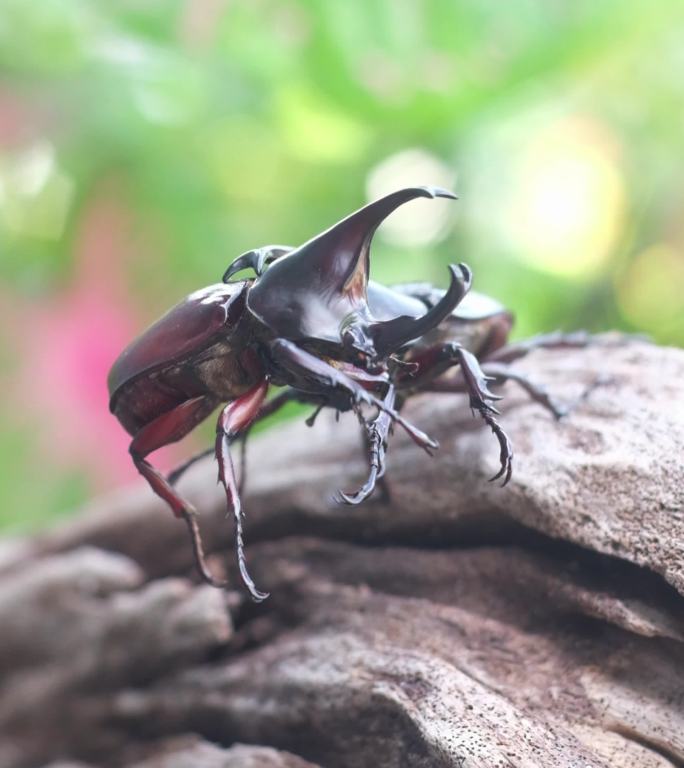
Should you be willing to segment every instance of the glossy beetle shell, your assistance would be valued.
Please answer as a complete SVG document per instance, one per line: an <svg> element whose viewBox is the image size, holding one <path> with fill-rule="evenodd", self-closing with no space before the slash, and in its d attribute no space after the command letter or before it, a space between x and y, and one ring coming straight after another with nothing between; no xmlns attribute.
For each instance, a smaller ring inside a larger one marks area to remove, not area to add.
<svg viewBox="0 0 684 768"><path fill-rule="evenodd" d="M248 282L227 284L220 283L208 286L192 293L171 309L132 342L121 354L114 364L108 376L108 387L110 398L110 409L114 410L116 398L123 387L139 377L179 361L211 345L216 338L238 320L244 308L244 295Z"/></svg>

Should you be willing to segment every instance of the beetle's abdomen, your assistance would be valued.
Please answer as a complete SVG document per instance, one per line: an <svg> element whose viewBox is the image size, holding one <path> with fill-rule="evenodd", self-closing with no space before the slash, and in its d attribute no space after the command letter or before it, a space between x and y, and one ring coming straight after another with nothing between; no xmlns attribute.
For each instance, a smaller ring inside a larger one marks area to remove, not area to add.
<svg viewBox="0 0 684 768"><path fill-rule="evenodd" d="M175 382L173 375L161 371L138 378L119 390L111 405L112 412L129 434L134 435L136 432L162 414L168 412L189 399L204 394L201 387L189 382Z"/></svg>
<svg viewBox="0 0 684 768"><path fill-rule="evenodd" d="M112 407L112 412L130 435L134 435L144 426L153 420L156 416L169 411L183 402L184 398L175 397L168 393L162 391L153 384L139 379L131 385L129 389L118 397Z"/></svg>
<svg viewBox="0 0 684 768"><path fill-rule="evenodd" d="M210 406L206 415L220 402L227 402L239 397L264 378L264 372L257 356L249 348L240 354L225 342L219 342L203 352L200 356L167 368L149 372L127 383L116 392L110 404L111 410L127 431L132 434L162 414L168 412L182 403L200 396L205 397Z"/></svg>

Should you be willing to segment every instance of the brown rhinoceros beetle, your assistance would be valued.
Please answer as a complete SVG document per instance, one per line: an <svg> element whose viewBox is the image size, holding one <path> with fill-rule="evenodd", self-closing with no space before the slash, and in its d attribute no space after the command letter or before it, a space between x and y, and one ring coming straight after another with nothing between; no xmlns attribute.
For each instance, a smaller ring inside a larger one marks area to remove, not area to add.
<svg viewBox="0 0 684 768"><path fill-rule="evenodd" d="M507 365L537 346L575 345L584 339L553 334L507 346L506 342L514 317L495 300L470 292L471 270L464 264L449 267L450 285L445 291L422 283L387 287L369 280L369 248L376 227L397 207L415 198L456 197L450 192L430 186L400 190L364 207L297 248L270 245L239 256L224 273L223 282L195 291L164 315L122 352L109 373L110 409L133 438L129 450L135 465L151 487L188 526L199 571L206 582L220 587L207 568L193 508L176 491L173 484L194 458L166 478L145 458L152 452L183 437L221 405L214 450L222 483L235 518L237 555L241 578L257 602L268 596L256 588L246 568L243 548L241 504L229 446L253 424L291 400L343 411L355 411L363 426L370 466L368 479L358 493L337 495L339 501L355 505L368 497L384 474L387 439L393 422L401 426L419 446L429 453L438 445L399 414L406 399L417 392L466 392L472 408L492 429L500 447L500 469L493 478L509 482L512 468L512 445L497 420L490 384L513 379L558 418L563 412L544 391ZM250 267L256 277L230 283L233 274ZM270 386L286 387L273 398L266 400ZM368 405L376 411L368 417Z"/></svg>

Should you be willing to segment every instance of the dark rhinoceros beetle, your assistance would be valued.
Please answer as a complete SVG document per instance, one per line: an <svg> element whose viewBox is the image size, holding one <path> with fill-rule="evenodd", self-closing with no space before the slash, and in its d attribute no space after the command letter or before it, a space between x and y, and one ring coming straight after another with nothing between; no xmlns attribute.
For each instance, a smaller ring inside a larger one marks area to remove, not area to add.
<svg viewBox="0 0 684 768"><path fill-rule="evenodd" d="M513 456L510 442L496 419L495 396L488 385L510 379L519 382L532 397L559 417L562 413L545 392L507 365L534 347L574 343L572 338L551 335L506 346L513 315L493 299L470 292L471 270L464 264L449 267L450 286L444 291L422 283L387 287L369 280L369 248L376 227L397 207L415 198L456 197L439 188L415 187L396 192L365 206L297 248L268 246L239 256L224 274L223 282L195 291L162 317L122 352L109 373L110 409L133 438L129 449L135 465L151 487L189 527L199 572L205 581L218 586L207 568L193 508L176 491L173 484L192 460L166 478L145 459L150 453L185 436L222 403L214 449L222 483L235 518L237 555L241 576L255 601L265 598L250 578L244 560L240 500L230 449L231 443L253 424L291 400L358 414L368 447L369 477L357 494L339 494L338 500L355 505L369 496L384 473L387 439L393 423L400 425L420 447L431 453L438 445L399 414L406 399L417 392L467 392L473 410L491 427L500 447L500 469L493 479L510 480ZM254 270L255 277L230 283L230 278L245 267ZM266 399L270 386L285 387L274 398Z"/></svg>

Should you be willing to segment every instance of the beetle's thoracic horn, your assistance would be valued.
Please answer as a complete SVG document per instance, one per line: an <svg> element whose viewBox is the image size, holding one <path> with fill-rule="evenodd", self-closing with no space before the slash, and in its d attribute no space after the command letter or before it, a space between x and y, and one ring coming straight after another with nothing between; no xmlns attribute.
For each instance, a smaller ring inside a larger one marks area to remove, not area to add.
<svg viewBox="0 0 684 768"><path fill-rule="evenodd" d="M369 251L372 238L379 225L398 207L411 200L422 197L433 199L437 197L456 199L456 194L444 189L424 186L407 188L390 194L361 208L305 244L301 249L321 257L319 261L320 267L331 282L330 286L354 297L364 297L369 275Z"/></svg>
<svg viewBox="0 0 684 768"><path fill-rule="evenodd" d="M453 193L437 187L411 187L390 194L363 207L276 261L253 285L248 296L248 308L268 327L289 339L314 338L339 341L341 324L353 313L367 314L367 288L369 273L369 248L374 232L384 219L402 204L417 198L456 198ZM233 274L231 266L227 274Z"/></svg>
<svg viewBox="0 0 684 768"><path fill-rule="evenodd" d="M369 330L375 349L380 357L386 357L410 341L423 335L434 328L448 316L457 306L469 290L472 282L472 273L466 265L461 263L457 266L449 265L451 279L450 286L438 303L424 314L416 318L405 315L386 321L376 322L369 324Z"/></svg>
<svg viewBox="0 0 684 768"><path fill-rule="evenodd" d="M263 273L265 266L280 257L295 249L289 246L274 245L270 245L246 252L237 257L230 265L223 275L222 281L227 284L231 277L241 270L251 268L258 277Z"/></svg>

